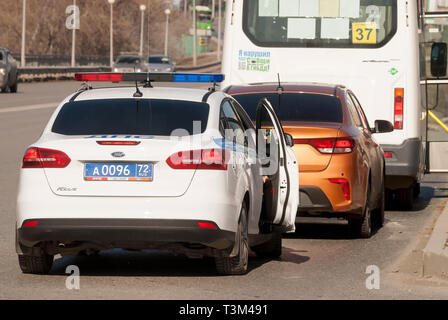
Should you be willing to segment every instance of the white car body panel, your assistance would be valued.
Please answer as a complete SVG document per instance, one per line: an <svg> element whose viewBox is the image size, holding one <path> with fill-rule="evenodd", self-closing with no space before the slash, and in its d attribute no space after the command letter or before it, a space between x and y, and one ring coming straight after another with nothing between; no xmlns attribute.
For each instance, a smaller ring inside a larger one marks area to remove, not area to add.
<svg viewBox="0 0 448 320"><path fill-rule="evenodd" d="M68 102L73 95L65 99L52 115L41 137L30 146L64 151L72 161L66 168L31 168L21 169L19 189L17 201L17 228L21 227L24 221L31 219L135 219L197 220L212 221L222 230L236 232L241 208L246 192L250 194L248 234L259 234L259 224L263 187L258 164L248 164L247 159L241 163L234 163L234 159L244 157L243 153L231 151L231 157L227 170L174 170L167 165L166 160L172 154L179 151L214 148L220 149L217 139L223 139L219 132L219 113L222 100L230 97L222 92L214 92L208 98L207 102L210 106L207 128L204 133L174 141L167 137L147 137L133 136L127 139L140 142L139 146L100 146L95 141L118 139L123 137L99 136L67 136L51 132L52 125L64 104ZM83 168L86 161L106 162L137 161L147 161L154 162L154 180L150 182L126 181L84 181L83 176ZM194 89L166 88L141 88L143 99L168 99L201 102L207 91ZM131 98L136 88L98 89L88 90L77 96L75 101L99 99L110 99ZM298 205L298 192L294 191L289 206L296 213ZM113 158L110 154L116 151L125 152L125 158ZM294 152L288 150L289 162L296 162ZM293 179L298 176L298 172L292 172ZM296 165L289 169L298 171ZM299 185L295 183L293 189Z"/></svg>

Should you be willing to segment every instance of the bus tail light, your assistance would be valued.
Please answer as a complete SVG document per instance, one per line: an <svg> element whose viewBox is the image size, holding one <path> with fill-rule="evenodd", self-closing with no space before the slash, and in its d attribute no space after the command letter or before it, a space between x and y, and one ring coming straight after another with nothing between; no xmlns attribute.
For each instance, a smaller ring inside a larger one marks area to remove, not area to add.
<svg viewBox="0 0 448 320"><path fill-rule="evenodd" d="M217 227L214 223L206 222L199 222L197 223L199 228L206 229L217 229Z"/></svg>
<svg viewBox="0 0 448 320"><path fill-rule="evenodd" d="M169 166L174 169L191 169L220 170L227 170L227 166L228 160L230 156L229 151L224 149L205 149L201 150L182 151L174 154L169 157L166 161Z"/></svg>
<svg viewBox="0 0 448 320"><path fill-rule="evenodd" d="M68 166L71 160L64 152L56 150L48 149L41 148L31 147L26 152L24 156L22 164L22 168L64 168Z"/></svg>
<svg viewBox="0 0 448 320"><path fill-rule="evenodd" d="M403 129L404 111L404 89L402 88L395 88L394 101L394 129L398 129L401 130Z"/></svg>
<svg viewBox="0 0 448 320"><path fill-rule="evenodd" d="M23 223L23 227L35 227L37 226L39 222L36 220L28 220Z"/></svg>

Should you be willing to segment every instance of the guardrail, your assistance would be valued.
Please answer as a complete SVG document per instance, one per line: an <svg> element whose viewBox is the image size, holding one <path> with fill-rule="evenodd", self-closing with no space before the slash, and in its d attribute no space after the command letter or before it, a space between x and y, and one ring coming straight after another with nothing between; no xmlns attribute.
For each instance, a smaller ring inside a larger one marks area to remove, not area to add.
<svg viewBox="0 0 448 320"><path fill-rule="evenodd" d="M19 68L19 82L24 82L62 80L74 80L74 74L80 72L111 72L111 67L25 67L23 68ZM184 67L180 66L175 69L178 71L199 71L203 69L207 69L212 67L219 66L222 62L215 62L195 67Z"/></svg>
<svg viewBox="0 0 448 320"><path fill-rule="evenodd" d="M71 55L51 54L27 54L25 57L28 65L43 66L67 66L71 61ZM83 56L77 56L76 61L77 65L82 66L106 66L109 64L110 58L109 56L89 55ZM12 55L17 61L21 61L21 57L20 53L12 53Z"/></svg>
<svg viewBox="0 0 448 320"><path fill-rule="evenodd" d="M47 81L56 80L74 80L74 74L80 72L110 72L112 68L108 67L25 67L23 68L19 68L19 82Z"/></svg>
<svg viewBox="0 0 448 320"><path fill-rule="evenodd" d="M221 62L213 62L215 63L211 63L203 65L196 67L176 67L176 71L197 71L203 69L205 69L221 65Z"/></svg>

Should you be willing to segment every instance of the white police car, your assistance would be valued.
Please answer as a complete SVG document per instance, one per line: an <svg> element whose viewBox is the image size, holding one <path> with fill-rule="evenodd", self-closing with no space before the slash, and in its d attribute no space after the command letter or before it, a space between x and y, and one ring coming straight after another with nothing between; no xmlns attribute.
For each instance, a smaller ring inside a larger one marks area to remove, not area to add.
<svg viewBox="0 0 448 320"><path fill-rule="evenodd" d="M55 111L40 138L28 148L23 159L17 203L16 248L21 269L26 273L46 273L50 271L55 254L76 255L82 252L87 254L113 248L169 250L192 257L215 256L217 272L227 274L241 274L247 271L249 246L259 255L277 257L281 255L281 233L293 231L298 202L298 164L291 147L293 138L284 134L281 125L268 101L260 101L257 126L265 129L255 131L252 123L246 113L234 99L221 91L177 88L152 88L151 81L182 81L221 82L223 75L111 73L99 74L77 74L76 79L84 81L145 81L145 87L136 86L93 89L86 85L80 90L65 99Z"/></svg>

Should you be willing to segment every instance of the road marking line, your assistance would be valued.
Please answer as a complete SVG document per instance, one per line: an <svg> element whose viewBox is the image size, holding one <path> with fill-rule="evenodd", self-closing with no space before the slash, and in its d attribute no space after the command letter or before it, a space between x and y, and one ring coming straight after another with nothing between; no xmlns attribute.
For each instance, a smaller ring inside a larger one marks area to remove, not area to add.
<svg viewBox="0 0 448 320"><path fill-rule="evenodd" d="M50 103L34 105L23 106L0 109L0 113L6 113L15 112L26 111L42 109L51 108L51 107L55 108L60 104L57 102L53 102L55 103Z"/></svg>

